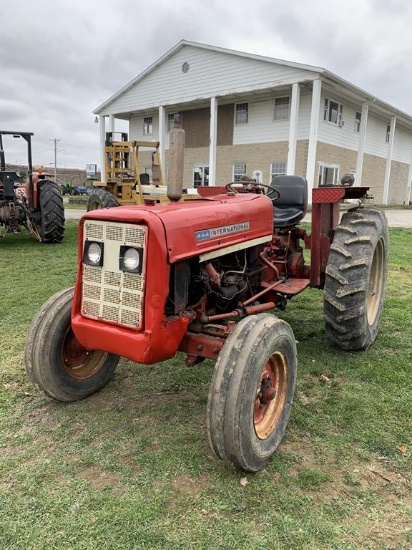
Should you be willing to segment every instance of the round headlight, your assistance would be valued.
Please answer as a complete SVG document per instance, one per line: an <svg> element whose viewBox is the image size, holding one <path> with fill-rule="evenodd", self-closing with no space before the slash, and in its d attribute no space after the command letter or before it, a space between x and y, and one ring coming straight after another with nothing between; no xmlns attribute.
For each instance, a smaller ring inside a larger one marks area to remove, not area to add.
<svg viewBox="0 0 412 550"><path fill-rule="evenodd" d="M102 254L102 247L97 243L91 243L87 251L87 257L91 265L100 265L101 258Z"/></svg>
<svg viewBox="0 0 412 550"><path fill-rule="evenodd" d="M129 248L124 252L123 259L123 264L126 270L129 271L135 271L138 269L140 261L139 254L137 250L133 248Z"/></svg>

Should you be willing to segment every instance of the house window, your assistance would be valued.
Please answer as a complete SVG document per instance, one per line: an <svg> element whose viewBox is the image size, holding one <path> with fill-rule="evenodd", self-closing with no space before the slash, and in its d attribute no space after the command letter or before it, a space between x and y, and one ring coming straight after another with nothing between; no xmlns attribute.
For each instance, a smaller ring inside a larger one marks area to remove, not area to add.
<svg viewBox="0 0 412 550"><path fill-rule="evenodd" d="M193 169L193 187L206 186L210 185L209 184L209 166L203 165L195 165Z"/></svg>
<svg viewBox="0 0 412 550"><path fill-rule="evenodd" d="M361 120L361 112L357 111L355 114L355 127L354 129L355 133L359 133L360 132Z"/></svg>
<svg viewBox="0 0 412 550"><path fill-rule="evenodd" d="M319 163L318 187L327 186L331 186L338 185L339 181L339 173L340 165L330 165Z"/></svg>
<svg viewBox="0 0 412 550"><path fill-rule="evenodd" d="M174 127L174 121L175 115L179 114L177 113L171 113L169 114L168 115L168 132L170 132Z"/></svg>
<svg viewBox="0 0 412 550"><path fill-rule="evenodd" d="M385 141L388 143L390 139L390 134L391 128L390 124L387 124L386 134Z"/></svg>
<svg viewBox="0 0 412 550"><path fill-rule="evenodd" d="M234 164L233 167L233 181L240 181L240 178L245 175L246 175L246 164Z"/></svg>
<svg viewBox="0 0 412 550"><path fill-rule="evenodd" d="M326 98L325 97L324 114L324 120L331 123L341 126L343 126L342 116L343 106L340 104L330 99Z"/></svg>
<svg viewBox="0 0 412 550"><path fill-rule="evenodd" d="M238 124L244 124L248 123L248 104L247 102L245 103L239 103L235 105L235 123Z"/></svg>
<svg viewBox="0 0 412 550"><path fill-rule="evenodd" d="M275 163L271 163L270 168L270 183L275 176L284 175L286 174L286 163L284 162L279 162Z"/></svg>
<svg viewBox="0 0 412 550"><path fill-rule="evenodd" d="M151 116L145 116L143 120L143 134L146 135L152 135L153 133L153 117Z"/></svg>
<svg viewBox="0 0 412 550"><path fill-rule="evenodd" d="M279 97L275 98L274 107L274 120L285 120L289 119L290 107L290 99L288 95L284 97Z"/></svg>

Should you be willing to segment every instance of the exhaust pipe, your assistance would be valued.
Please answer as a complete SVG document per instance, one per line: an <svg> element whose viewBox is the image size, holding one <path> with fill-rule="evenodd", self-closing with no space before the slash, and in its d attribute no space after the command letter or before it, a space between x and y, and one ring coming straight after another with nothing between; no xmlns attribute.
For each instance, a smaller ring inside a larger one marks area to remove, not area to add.
<svg viewBox="0 0 412 550"><path fill-rule="evenodd" d="M167 197L172 202L177 202L181 199L183 191L183 178L184 160L185 138L185 130L182 128L181 115L175 115L174 120L174 126L170 132L169 143L169 165L167 187Z"/></svg>

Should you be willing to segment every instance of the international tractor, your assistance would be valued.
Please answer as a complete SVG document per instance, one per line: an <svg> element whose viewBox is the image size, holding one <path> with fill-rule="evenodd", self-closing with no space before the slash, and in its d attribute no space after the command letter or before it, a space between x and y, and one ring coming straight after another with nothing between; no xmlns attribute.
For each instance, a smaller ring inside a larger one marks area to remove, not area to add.
<svg viewBox="0 0 412 550"><path fill-rule="evenodd" d="M388 229L385 215L377 209L358 206L346 212L339 222L339 203L345 199L363 199L369 188L341 186L313 189L311 235L299 225L306 212L308 200L307 181L300 176L278 176L267 186L248 181L214 190L217 194L188 201L180 201L183 175L182 129L173 129L171 134L168 204L127 206L90 211L82 217L79 227L78 273L76 287L58 292L44 304L33 320L27 336L25 355L27 371L31 381L48 396L63 402L79 400L103 388L110 380L121 356L141 364L153 364L170 359L178 352L184 352L189 367L209 358L216 361L207 404L207 428L210 445L217 457L243 470L254 471L261 469L278 446L285 431L293 402L297 365L296 343L291 327L274 313L283 310L291 299L308 288L323 289L326 334L331 344L345 350L366 350L375 341L381 320L388 260ZM305 264L304 249L310 250L310 265Z"/></svg>
<svg viewBox="0 0 412 550"><path fill-rule="evenodd" d="M0 237L10 233L18 234L23 226L41 242L46 243L62 242L64 236L65 222L63 201L58 184L50 179L51 175L41 171L33 171L31 139L34 133L23 132L0 131ZM28 167L28 174L26 183L22 184L20 175L16 171L6 168L4 146L4 136L24 139L27 145Z"/></svg>

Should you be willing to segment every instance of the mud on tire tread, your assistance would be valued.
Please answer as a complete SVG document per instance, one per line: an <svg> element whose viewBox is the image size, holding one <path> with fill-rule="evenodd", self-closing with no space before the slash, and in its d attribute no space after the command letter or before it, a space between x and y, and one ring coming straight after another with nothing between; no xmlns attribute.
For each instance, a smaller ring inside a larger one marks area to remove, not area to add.
<svg viewBox="0 0 412 550"><path fill-rule="evenodd" d="M377 209L360 207L350 210L343 215L331 245L324 286L324 315L326 335L332 345L348 351L365 350L374 342L380 326L385 292L388 263L388 251L389 245L388 226L385 214Z"/></svg>
<svg viewBox="0 0 412 550"><path fill-rule="evenodd" d="M65 221L63 199L60 192L59 186L54 182L46 179L41 185L40 189L39 200L41 217L40 224L40 235L42 243L61 243L64 237Z"/></svg>

